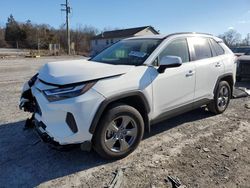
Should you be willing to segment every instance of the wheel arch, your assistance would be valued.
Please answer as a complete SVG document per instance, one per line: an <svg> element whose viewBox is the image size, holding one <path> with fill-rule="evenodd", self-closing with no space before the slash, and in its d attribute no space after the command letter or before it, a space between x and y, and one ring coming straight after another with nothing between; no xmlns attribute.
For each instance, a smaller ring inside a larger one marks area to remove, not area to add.
<svg viewBox="0 0 250 188"><path fill-rule="evenodd" d="M231 90L231 98L232 96L234 87L234 83L233 74L231 73L227 73L229 74L225 74L218 77L213 93L215 94L216 90L218 86L221 81L225 81L228 82L229 85Z"/></svg>
<svg viewBox="0 0 250 188"><path fill-rule="evenodd" d="M106 99L101 103L97 111L96 112L89 129L90 134L94 134L100 120L105 112L106 111L111 108L113 104L120 103L126 104L131 106L138 110L139 112L142 116L146 130L150 131L150 127L148 114L150 111L150 106L144 94L140 91L130 91L132 92L128 92L113 96Z"/></svg>

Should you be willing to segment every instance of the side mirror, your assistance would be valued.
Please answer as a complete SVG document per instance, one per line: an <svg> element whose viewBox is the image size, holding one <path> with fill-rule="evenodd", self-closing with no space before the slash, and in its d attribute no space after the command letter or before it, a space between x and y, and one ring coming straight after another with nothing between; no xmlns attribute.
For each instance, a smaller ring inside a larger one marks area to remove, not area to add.
<svg viewBox="0 0 250 188"><path fill-rule="evenodd" d="M164 56L164 57L160 59L158 71L159 73L163 73L164 72L166 68L178 67L182 65L182 59L180 57L176 56Z"/></svg>

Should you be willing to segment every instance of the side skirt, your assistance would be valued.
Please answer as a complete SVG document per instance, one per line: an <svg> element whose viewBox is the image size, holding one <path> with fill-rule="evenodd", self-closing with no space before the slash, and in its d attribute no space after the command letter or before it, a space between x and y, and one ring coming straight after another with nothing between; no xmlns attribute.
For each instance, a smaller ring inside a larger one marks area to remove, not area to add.
<svg viewBox="0 0 250 188"><path fill-rule="evenodd" d="M169 111L163 113L158 116L150 121L150 125L156 124L163 121L179 115L187 112L198 108L211 102L211 100L209 99L203 99L198 101L197 101L193 103L185 105Z"/></svg>

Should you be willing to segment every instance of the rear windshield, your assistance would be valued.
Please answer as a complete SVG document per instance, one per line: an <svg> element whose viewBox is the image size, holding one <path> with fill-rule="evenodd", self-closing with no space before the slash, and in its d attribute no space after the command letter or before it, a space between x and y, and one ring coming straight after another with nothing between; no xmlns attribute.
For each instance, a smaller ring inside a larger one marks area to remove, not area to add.
<svg viewBox="0 0 250 188"><path fill-rule="evenodd" d="M130 40L126 40L118 41L120 42L114 44L97 55L91 59L89 60L93 61L110 64L119 65L136 65L134 66L142 65L145 61L157 47L161 42L163 40L157 39L132 39Z"/></svg>

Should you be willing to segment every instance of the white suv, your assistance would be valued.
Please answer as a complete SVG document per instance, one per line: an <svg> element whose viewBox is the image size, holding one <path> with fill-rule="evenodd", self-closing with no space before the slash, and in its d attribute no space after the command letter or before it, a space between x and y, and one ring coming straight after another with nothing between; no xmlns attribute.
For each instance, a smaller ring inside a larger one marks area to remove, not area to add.
<svg viewBox="0 0 250 188"><path fill-rule="evenodd" d="M218 38L207 34L187 33L177 33L165 36L158 35L129 38L116 43L89 60L77 60L48 63L28 82L24 86L20 104L21 108L34 113L35 128L43 140L58 147L66 145L79 144L84 148L91 144L100 155L106 158L118 159L127 156L137 147L144 134L144 130L150 131L151 125L168 118L204 105L213 113L219 114L225 111L229 103L235 81L236 69L236 58L229 48Z"/></svg>

